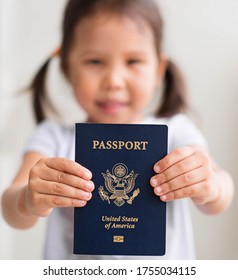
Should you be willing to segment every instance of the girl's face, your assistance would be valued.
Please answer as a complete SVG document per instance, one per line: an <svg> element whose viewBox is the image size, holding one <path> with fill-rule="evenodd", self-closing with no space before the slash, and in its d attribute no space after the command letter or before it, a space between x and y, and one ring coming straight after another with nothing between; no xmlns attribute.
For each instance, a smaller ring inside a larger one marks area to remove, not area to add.
<svg viewBox="0 0 238 280"><path fill-rule="evenodd" d="M68 65L69 72L68 77L72 85L77 99L81 106L85 109L88 114L90 122L109 123L136 123L140 122L143 116L144 110L150 102L161 79L163 72L165 62L159 61L155 46L153 34L149 26L142 22L137 22L127 17L107 16L97 15L83 20L76 28L72 47L70 51Z"/></svg>

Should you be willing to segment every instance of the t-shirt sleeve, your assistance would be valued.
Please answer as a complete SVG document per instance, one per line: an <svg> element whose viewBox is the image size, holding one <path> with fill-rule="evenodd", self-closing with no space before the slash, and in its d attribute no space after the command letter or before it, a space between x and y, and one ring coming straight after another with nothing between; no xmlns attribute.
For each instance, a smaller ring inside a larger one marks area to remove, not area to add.
<svg viewBox="0 0 238 280"><path fill-rule="evenodd" d="M169 137L169 151L171 151L179 147L189 145L199 145L203 147L208 148L208 145L206 140L204 136L200 130L198 128L189 118L189 117L183 114L179 114L171 118L168 125Z"/></svg>
<svg viewBox="0 0 238 280"><path fill-rule="evenodd" d="M24 154L28 153L29 152L36 152L48 157L53 157L57 155L59 132L59 130L56 123L49 121L45 121L43 122L37 126L34 132L27 143L24 150Z"/></svg>

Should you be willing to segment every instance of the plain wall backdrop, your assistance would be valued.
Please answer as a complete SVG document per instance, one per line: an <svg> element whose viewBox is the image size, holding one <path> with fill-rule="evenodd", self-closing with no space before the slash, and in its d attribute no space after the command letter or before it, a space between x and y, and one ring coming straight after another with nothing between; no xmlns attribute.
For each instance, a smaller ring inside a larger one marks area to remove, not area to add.
<svg viewBox="0 0 238 280"><path fill-rule="evenodd" d="M185 0L176 1L172 0L158 0L165 22L164 51L170 57L182 68L187 80L190 101L194 110L198 114L197 123L207 138L211 153L218 163L232 174L236 185L238 181L238 153L237 149L238 135L237 123L238 117L237 107L238 101L238 0L199 0L195 1ZM67 0L52 0L48 1L32 0L0 0L0 195L10 183L21 162L21 157L24 146L35 125L30 104L30 95L21 93L21 89L25 88L36 70L60 43L61 33L60 34L62 10ZM197 253L198 259L238 259L238 244L237 240L238 232L238 198L236 194L232 207L226 212L216 216L209 216L201 213L191 204ZM6 224L0 214L0 259L41 259L46 221L42 218L36 227L30 230L24 231L12 229ZM70 97L65 96L59 100L59 106L69 101Z"/></svg>

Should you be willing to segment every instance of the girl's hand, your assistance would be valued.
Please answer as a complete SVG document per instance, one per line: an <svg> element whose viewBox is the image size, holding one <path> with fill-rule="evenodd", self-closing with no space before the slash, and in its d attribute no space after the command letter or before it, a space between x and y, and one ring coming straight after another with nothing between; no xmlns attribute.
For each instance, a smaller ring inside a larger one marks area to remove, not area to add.
<svg viewBox="0 0 238 280"><path fill-rule="evenodd" d="M30 214L38 216L48 216L52 210L52 208L61 207L83 207L91 199L94 186L93 182L91 180L92 176L91 172L76 162L61 158L41 158L30 171L29 176L29 180L25 198L26 200L26 208Z"/></svg>
<svg viewBox="0 0 238 280"><path fill-rule="evenodd" d="M212 161L205 150L200 147L194 146L185 146L174 150L164 158L156 163L154 166L154 170L157 174L151 178L150 184L154 189L154 193L161 198L162 201L170 201L176 199L191 197L194 202L198 205L202 205L215 200L218 194L216 186L213 165Z"/></svg>

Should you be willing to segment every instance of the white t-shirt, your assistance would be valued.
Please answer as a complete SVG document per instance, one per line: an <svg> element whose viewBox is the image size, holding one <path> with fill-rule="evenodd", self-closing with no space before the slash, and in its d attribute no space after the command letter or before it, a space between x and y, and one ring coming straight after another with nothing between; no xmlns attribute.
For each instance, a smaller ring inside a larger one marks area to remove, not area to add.
<svg viewBox="0 0 238 280"><path fill-rule="evenodd" d="M151 257L141 256L143 257L113 256L93 256L73 255L73 208L55 208L48 218L48 223L45 247L44 259L194 259L195 257L192 226L187 198L174 201L167 203L166 253L165 256ZM62 157L74 160L75 156L75 135L74 126L70 127L63 126L51 121L43 121L37 128L34 134L26 147L25 152L37 152L48 157ZM143 124L166 124L168 127L168 152L178 147L187 145L196 144L206 146L206 142L202 134L186 115L179 114L169 118L157 118L150 116L145 118Z"/></svg>

